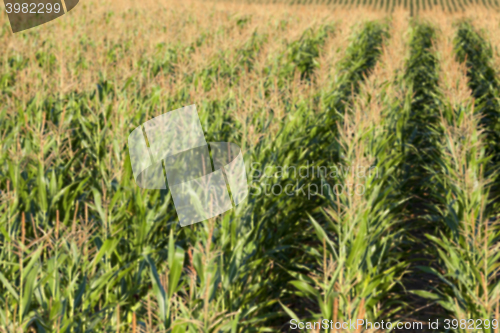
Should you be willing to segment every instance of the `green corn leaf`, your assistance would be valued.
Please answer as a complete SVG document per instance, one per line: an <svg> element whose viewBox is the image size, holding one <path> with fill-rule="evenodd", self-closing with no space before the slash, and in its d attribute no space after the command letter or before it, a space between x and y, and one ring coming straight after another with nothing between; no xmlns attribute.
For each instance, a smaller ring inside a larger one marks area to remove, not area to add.
<svg viewBox="0 0 500 333"><path fill-rule="evenodd" d="M0 280L5 287L16 300L20 299L18 294L9 282L4 275L0 272Z"/></svg>
<svg viewBox="0 0 500 333"><path fill-rule="evenodd" d="M175 242L173 236L173 230L171 230L169 238L169 251L168 255L169 271L169 281L168 296L170 300L177 288L178 283L181 276L184 259L184 249L175 246Z"/></svg>

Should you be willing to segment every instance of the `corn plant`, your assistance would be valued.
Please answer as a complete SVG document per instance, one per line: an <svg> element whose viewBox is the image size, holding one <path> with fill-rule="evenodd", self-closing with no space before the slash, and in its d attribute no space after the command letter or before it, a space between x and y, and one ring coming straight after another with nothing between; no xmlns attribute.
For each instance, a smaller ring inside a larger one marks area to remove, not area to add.
<svg viewBox="0 0 500 333"><path fill-rule="evenodd" d="M486 174L495 172L499 165L498 154L500 150L498 133L499 129L499 114L500 106L498 100L498 94L500 87L495 71L491 64L492 52L491 47L480 34L476 32L468 22L461 22L458 26L457 34L455 40L455 50L457 55L457 59L461 62L465 62L468 69L467 74L469 81L469 86L472 91L472 95L475 99L475 112L482 114L479 126L484 129L486 136L484 139L486 147L488 150L487 155L491 157L490 167L486 168ZM499 194L498 185L495 183L492 189L491 195L496 198ZM497 211L498 208L491 208Z"/></svg>
<svg viewBox="0 0 500 333"><path fill-rule="evenodd" d="M428 295L431 299L437 300L445 309L451 313L456 322L452 331L465 332L467 325L479 318L488 319L488 325L482 324L483 332L494 332L492 320L498 317L498 274L496 266L499 259L498 252L498 225L495 215L489 215L487 207L491 200L489 188L495 181L496 174L485 177L485 167L489 160L486 154L487 150L483 141L486 135L480 128L480 117L474 113L474 105L470 102L462 107L447 107L443 115L443 126L447 137L442 143L445 153L442 160L442 171L435 176L439 181L441 191L446 194L440 198L442 210L440 214L448 228L438 235L426 235L437 247L441 264L439 268L429 269L443 281L436 293Z"/></svg>
<svg viewBox="0 0 500 333"><path fill-rule="evenodd" d="M498 273L497 269L498 255L498 226L494 200L491 191L496 189L497 177L494 153L496 143L491 141L497 121L492 119L491 123L484 120L494 118L496 101L495 94L496 80L489 63L490 54L484 40L466 22L459 25L455 41L455 48L458 60L463 62L468 79L467 83L475 100L465 99L456 104L450 98L444 105L441 123L442 130L446 135L441 143L443 155L440 161L441 169L435 175L442 195L438 197L441 216L447 228L438 235L427 235L437 249L441 266L429 269L443 282L434 292L426 296L436 301L448 311L453 319L447 324L452 331L465 332L467 327L473 322L476 327L479 323L476 318L482 318L480 325L483 332L495 332L493 320L498 318ZM470 69L473 65L477 72ZM465 61L469 55L471 60Z"/></svg>

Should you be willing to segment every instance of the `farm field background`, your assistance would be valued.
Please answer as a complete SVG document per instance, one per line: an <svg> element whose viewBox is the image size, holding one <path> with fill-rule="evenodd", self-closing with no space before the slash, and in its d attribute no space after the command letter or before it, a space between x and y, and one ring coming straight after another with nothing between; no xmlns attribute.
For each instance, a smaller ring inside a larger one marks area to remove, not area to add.
<svg viewBox="0 0 500 333"><path fill-rule="evenodd" d="M290 319L305 322L362 320L422 323L423 329L401 330L407 332L445 332L444 318L459 320L454 332L467 332L460 320L489 320L479 332L499 332L492 320L500 317L499 242L500 90L500 17L497 3L443 2L431 8L422 2L294 3L121 0L113 1L84 1L63 18L13 36L3 6L0 10L0 332L291 332ZM236 142L243 150L251 192L245 203L219 217L181 229L169 190L141 190L134 181L126 142L131 130L157 115L195 103L207 141ZM348 329L338 332L375 332L387 329ZM427 326L429 320L441 320L438 330ZM303 173L282 171L297 168Z"/></svg>

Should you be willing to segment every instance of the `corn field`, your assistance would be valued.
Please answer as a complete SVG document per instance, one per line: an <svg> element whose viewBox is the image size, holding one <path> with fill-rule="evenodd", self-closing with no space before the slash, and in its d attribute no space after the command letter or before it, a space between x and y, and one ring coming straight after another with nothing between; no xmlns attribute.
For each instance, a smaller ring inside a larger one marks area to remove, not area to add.
<svg viewBox="0 0 500 333"><path fill-rule="evenodd" d="M308 332L470 332L469 323L483 320L472 332L499 333L500 291L500 203L500 75L500 14L495 11L499 2L433 1L320 2L306 1L308 6L266 2L117 0L112 1L83 1L65 17L18 34L12 34L4 7L0 6L0 233L0 333L41 332L298 332L296 323L316 323ZM250 192L244 203L218 217L180 228L170 190L144 190L135 183L126 140L135 127L161 114L195 103L207 141L226 141L238 144L243 151ZM323 320L338 322L353 320L392 322L393 328L323 328ZM396 329L396 323L420 323L422 328ZM445 319L459 323L447 328Z"/></svg>

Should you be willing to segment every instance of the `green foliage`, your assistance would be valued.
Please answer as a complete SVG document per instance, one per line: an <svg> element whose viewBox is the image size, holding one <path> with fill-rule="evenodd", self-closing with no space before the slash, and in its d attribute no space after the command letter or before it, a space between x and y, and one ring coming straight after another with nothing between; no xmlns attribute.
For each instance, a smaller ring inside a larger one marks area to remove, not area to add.
<svg viewBox="0 0 500 333"><path fill-rule="evenodd" d="M498 85L496 75L490 64L492 54L484 39L476 33L468 22L461 22L458 27L455 39L455 50L458 59L467 64L469 83L474 98L461 105L454 105L446 100L443 106L443 115L439 131L447 134L439 141L442 153L438 163L440 168L434 170L434 177L440 195L435 196L437 214L445 226L438 234L426 235L435 249L440 264L435 267L426 267L426 271L438 277L441 283L434 287L433 293L423 294L426 298L436 301L447 311L449 317L468 322L479 317L489 320L498 319L499 281L497 272L499 259L498 248L499 233L497 196L498 186L498 162L496 154L497 144L494 140L498 118ZM492 326L483 325L483 332L495 332ZM459 325L454 332L465 332L464 326Z"/></svg>
<svg viewBox="0 0 500 333"><path fill-rule="evenodd" d="M415 259L407 254L417 248L417 256L430 256L442 263L442 271L428 262L424 270L444 282L431 291L413 291L438 302L450 315L493 318L494 300L498 300L498 228L494 222L496 209L489 185L496 182L496 127L488 128L483 139L479 120L469 121L472 105L457 110L444 102L438 87L438 61L431 47L436 33L431 26L416 23L410 32L410 52L403 77L377 86L377 96L362 89L362 84L377 64L388 36L388 24L374 21L355 25L350 42L330 82L321 88L315 79L320 57L332 35L339 32L334 24L315 24L296 40L271 40L270 35L252 27L252 16L231 17L229 27L201 33L194 42L173 44L157 43L152 53L141 54L127 65L137 68L137 75L120 84L108 73L100 73L91 90L29 96L14 95L12 87L23 80L24 69L35 67L55 75L61 70L56 47L44 43L31 57L10 54L0 60L0 326L0 332L132 332L133 318L144 332L279 332L292 317L301 320L366 318L373 321L388 318L408 309L401 296L409 263ZM207 141L227 141L239 144L244 151L251 194L245 203L219 217L184 228L178 227L176 213L169 190L141 190L135 184L126 144L130 131L154 116L192 103L195 99ZM467 60L471 87L476 97L476 110L496 124L498 85L485 41L466 24L459 27L456 47L459 57ZM329 178L276 173L291 166L311 175L321 167L354 167L362 160L378 172L364 178L365 191L358 197L329 190L352 181L346 173ZM248 38L214 54L203 68L178 70L198 49L227 36L228 29L248 30ZM128 40L107 45L102 60L116 68L134 45ZM450 126L476 129L452 142L444 135ZM375 119L358 104L368 105L376 97L383 107L380 118ZM80 54L76 63L67 65L68 71L86 71L89 61ZM281 49L256 65L268 44L277 42ZM479 185L462 183L464 166ZM165 93L156 83L162 79L175 87ZM93 40L82 37L78 44L82 49L93 46ZM271 27L283 32L290 22L283 20ZM404 92L401 100L395 99L390 89ZM291 189L292 194L270 192L276 188ZM481 184L482 166L487 165L485 181ZM465 156L452 155L465 146ZM295 93L296 85L308 93ZM112 14L103 19L110 24Z"/></svg>
<svg viewBox="0 0 500 333"><path fill-rule="evenodd" d="M328 26L324 26L316 32L311 29L306 30L306 31L299 40L292 42L289 46L288 54L287 55L289 63L293 65L299 72L301 76L301 79L310 79L312 73L318 66L317 58L319 57L320 48L325 42L328 35L332 31L332 27Z"/></svg>
<svg viewBox="0 0 500 333"><path fill-rule="evenodd" d="M349 100L352 96L358 92L359 84L374 66L381 53L381 48L384 41L388 36L387 27L379 22L368 22L357 32L351 37L351 45L346 52L346 56L340 65L340 70L333 88L329 94L323 96L322 101L323 107L330 111L330 116L334 116L337 110L341 113L345 111L345 107L344 100Z"/></svg>
<svg viewBox="0 0 500 333"><path fill-rule="evenodd" d="M498 98L500 91L500 83L495 70L492 66L492 51L491 47L478 32L474 30L470 23L465 21L459 24L455 40L455 49L458 60L466 63L468 69L467 74L469 81L469 86L475 99L475 111L482 116L480 124L484 129L486 134L485 143L488 150L488 155L492 156L490 165L487 169L487 172L492 173L496 172L500 162L500 103ZM500 185L495 184L492 194L496 198L500 193Z"/></svg>

